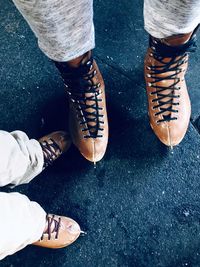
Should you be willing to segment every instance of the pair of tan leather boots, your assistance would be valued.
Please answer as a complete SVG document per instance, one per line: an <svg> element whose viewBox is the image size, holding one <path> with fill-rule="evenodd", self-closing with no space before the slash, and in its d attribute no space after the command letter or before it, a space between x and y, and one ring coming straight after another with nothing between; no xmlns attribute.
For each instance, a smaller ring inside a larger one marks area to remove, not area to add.
<svg viewBox="0 0 200 267"><path fill-rule="evenodd" d="M188 64L188 53L194 50L195 46L196 36L195 32L170 37L165 39L157 39L150 36L149 47L145 59L144 69L149 110L150 124L157 137L167 146L172 147L178 145L183 138L187 130L191 113L191 106L185 80L185 75ZM108 121L106 108L105 89L104 81L97 65L92 56L92 52L90 51L84 55L69 62L63 63L57 62L55 63L61 74L65 85L69 101L70 110L69 115L69 128L72 141L86 159L92 162L96 162L102 159L105 153L108 141ZM45 230L40 240L35 245L52 248L59 248L69 245L77 239L81 232L79 225L71 219L66 217L48 214L47 217ZM65 132L56 132L39 139L44 155L44 168L49 165L63 153L67 151L71 143L70 138Z"/></svg>
<svg viewBox="0 0 200 267"><path fill-rule="evenodd" d="M149 109L150 124L153 130L162 143L170 147L175 146L181 142L187 130L191 113L191 107L184 76L187 69L188 61L188 53L194 49L195 45L196 33L190 33L170 37L165 39L157 39L150 36L150 41L145 60L144 68ZM95 162L101 160L105 153L108 141L108 123L106 107L105 90L104 81L97 65L90 51L81 57L66 63L56 63L64 81L69 99L70 110L69 115L69 128L73 142L80 151L83 156L90 161Z"/></svg>

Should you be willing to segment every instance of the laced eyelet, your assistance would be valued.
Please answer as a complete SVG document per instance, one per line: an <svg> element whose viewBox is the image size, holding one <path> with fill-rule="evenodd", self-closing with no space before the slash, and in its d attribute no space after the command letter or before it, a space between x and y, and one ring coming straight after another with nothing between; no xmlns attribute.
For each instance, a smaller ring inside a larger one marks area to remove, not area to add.
<svg viewBox="0 0 200 267"><path fill-rule="evenodd" d="M147 70L151 70L151 67L147 66L146 68Z"/></svg>
<svg viewBox="0 0 200 267"><path fill-rule="evenodd" d="M148 85L150 88L152 85L152 83L149 82Z"/></svg>
<svg viewBox="0 0 200 267"><path fill-rule="evenodd" d="M145 75L149 78L151 78L151 74L147 74Z"/></svg>

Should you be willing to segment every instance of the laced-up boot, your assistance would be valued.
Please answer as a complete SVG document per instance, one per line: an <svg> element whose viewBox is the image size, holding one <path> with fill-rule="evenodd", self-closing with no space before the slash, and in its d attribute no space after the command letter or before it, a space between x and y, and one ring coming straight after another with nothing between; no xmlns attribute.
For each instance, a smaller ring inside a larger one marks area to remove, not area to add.
<svg viewBox="0 0 200 267"><path fill-rule="evenodd" d="M44 158L44 162L43 169L53 164L54 161L59 158L62 154L68 150L71 144L71 140L69 136L70 135L65 132L61 131L57 131L42 137L42 138L39 139L39 142L43 152Z"/></svg>
<svg viewBox="0 0 200 267"><path fill-rule="evenodd" d="M153 130L162 143L171 147L178 145L184 137L188 127L191 113L191 106L185 80L185 75L188 64L188 53L195 50L196 33L190 33L170 37L163 39L157 39L150 36L150 42L145 61L145 76L149 110L150 123Z"/></svg>
<svg viewBox="0 0 200 267"><path fill-rule="evenodd" d="M38 241L32 244L34 245L42 247L56 249L65 247L73 243L79 236L82 231L80 230L80 226L75 221L70 218L56 215L48 214L46 217L46 225L43 233L39 241Z"/></svg>
<svg viewBox="0 0 200 267"><path fill-rule="evenodd" d="M88 51L81 59L77 67L69 62L54 62L60 72L64 82L69 101L69 128L72 139L73 142L83 156L88 160L94 163L102 159L105 153L108 141L108 125L105 94L105 87L103 79L95 60L93 59L91 51Z"/></svg>

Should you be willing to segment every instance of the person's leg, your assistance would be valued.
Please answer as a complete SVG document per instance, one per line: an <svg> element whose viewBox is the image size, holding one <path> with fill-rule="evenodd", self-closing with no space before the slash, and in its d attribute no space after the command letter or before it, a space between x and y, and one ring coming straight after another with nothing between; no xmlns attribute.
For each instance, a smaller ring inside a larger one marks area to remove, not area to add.
<svg viewBox="0 0 200 267"><path fill-rule="evenodd" d="M171 0L167 1L163 0L144 0L144 18L145 28L148 33L152 36L156 38L164 38L179 34L186 34L194 31L194 30L200 22L200 0L187 0L183 1L179 0Z"/></svg>
<svg viewBox="0 0 200 267"><path fill-rule="evenodd" d="M0 247L0 259L1 259L21 249L27 245L37 241L43 233L46 221L46 212L36 203L30 201L27 197L17 193L4 193L0 192L0 213L2 217L0 221L0 234L1 238ZM20 131L9 133L5 131L0 131L0 186L4 186L8 184L16 185L28 182L41 172L43 168L44 160L42 148L37 140L30 140L26 134Z"/></svg>
<svg viewBox="0 0 200 267"><path fill-rule="evenodd" d="M7 256L12 254L30 244L39 240L40 239L45 228L46 220L46 214L44 210L35 202L30 201L27 197L21 194L17 193L4 193L0 192L0 212L1 216L0 225L0 234L1 238L0 247L0 260Z"/></svg>
<svg viewBox="0 0 200 267"><path fill-rule="evenodd" d="M45 1L39 0L13 0L14 3L28 23L38 40L38 44L40 48L49 58L59 62L64 62L69 61L83 55L84 54L95 47L93 16L93 0L49 0Z"/></svg>
<svg viewBox="0 0 200 267"><path fill-rule="evenodd" d="M15 131L10 133L5 131L0 130L0 163L1 161L0 170L0 187L10 184L16 186L16 185L28 183L35 177L45 168L50 165L59 157L65 152L67 151L71 144L71 140L69 136L66 132L60 131L54 132L41 138L38 140L33 139L29 139L25 133L21 131Z"/></svg>
<svg viewBox="0 0 200 267"><path fill-rule="evenodd" d="M8 184L16 185L30 182L30 181L42 171L44 163L43 151L38 141L33 139L31 141L25 133L20 131L16 131L9 133L5 131L0 131L0 163L1 161L0 168L0 186L4 186Z"/></svg>
<svg viewBox="0 0 200 267"><path fill-rule="evenodd" d="M190 100L187 90L185 79L185 73L187 69L188 61L188 53L194 50L196 38L195 29L200 22L200 0L184 1L177 0L173 1L144 0L144 14L145 28L150 35L149 47L145 59L145 76L149 108L150 123L152 128L159 139L166 145L172 147L179 144L185 135L189 123L191 112Z"/></svg>
<svg viewBox="0 0 200 267"><path fill-rule="evenodd" d="M28 23L38 39L39 46L46 55L55 62L57 67L61 74L65 84L70 104L69 125L73 143L77 146L83 156L92 162L99 161L104 155L106 150L108 139L108 126L105 96L105 88L103 79L96 63L93 59L91 51L95 47L93 17L93 0L49 0L45 1L39 0L13 0L16 6Z"/></svg>
<svg viewBox="0 0 200 267"><path fill-rule="evenodd" d="M24 195L17 193L0 193L0 213L2 217L0 221L0 234L1 238L0 247L0 260L7 256L12 254L30 244L52 248L57 248L69 245L77 239L80 234L80 228L78 224L70 218L48 214L36 203L31 201ZM26 134L20 131L9 133L4 131L0 131L0 186L4 186L11 183L15 185L29 182L32 179L40 172L60 156L64 152L70 147L70 140L68 136L65 132L55 132L46 136L42 137L39 141L35 140L30 140Z"/></svg>

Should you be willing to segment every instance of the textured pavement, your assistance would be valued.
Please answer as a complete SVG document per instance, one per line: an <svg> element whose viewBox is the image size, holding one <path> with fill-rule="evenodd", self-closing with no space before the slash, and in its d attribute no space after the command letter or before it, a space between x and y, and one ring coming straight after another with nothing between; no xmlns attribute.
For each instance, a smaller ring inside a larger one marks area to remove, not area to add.
<svg viewBox="0 0 200 267"><path fill-rule="evenodd" d="M192 116L190 126L185 138L172 154L156 138L149 126L143 74L143 60L149 38L143 29L142 1L95 0L96 49L95 54L105 79L107 90L110 127L110 141L105 158L98 164L96 169L81 156L74 147L52 167L40 175L28 185L20 186L13 190L26 194L32 200L39 202L46 211L70 216L79 222L83 230L87 231L87 235L78 239L78 241L68 248L54 251L30 246L0 262L0 267L51 267L55 266L68 267L200 267L200 138L198 127L200 131L200 70L200 46L191 57L187 78L189 91L192 103ZM66 129L67 121L66 100L61 79L52 63L38 49L36 40L26 23L10 1L0 0L0 76L0 128L9 131L17 129L24 130L31 137L38 137L52 130ZM6 187L2 191L10 192Z"/></svg>

